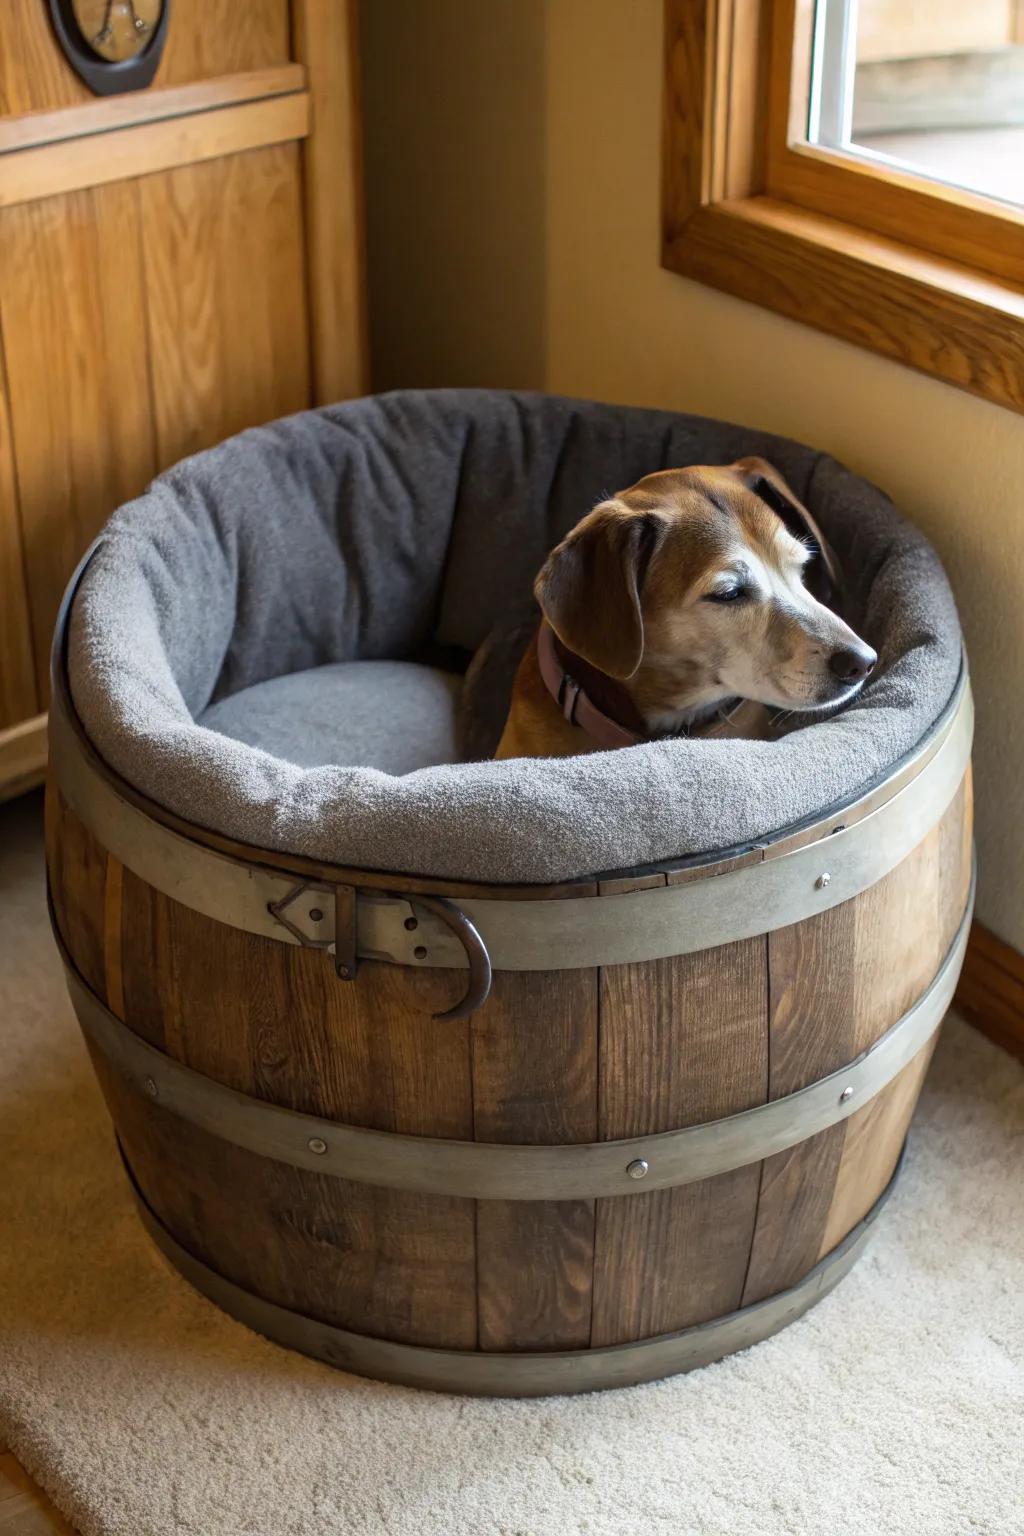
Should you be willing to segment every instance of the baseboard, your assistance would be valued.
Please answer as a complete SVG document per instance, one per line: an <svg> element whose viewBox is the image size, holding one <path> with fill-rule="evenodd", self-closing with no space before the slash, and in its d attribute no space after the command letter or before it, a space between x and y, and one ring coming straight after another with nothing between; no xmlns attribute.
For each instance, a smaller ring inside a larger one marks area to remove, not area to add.
<svg viewBox="0 0 1024 1536"><path fill-rule="evenodd" d="M971 1023L1000 1046L1024 1060L1024 956L975 921L973 927L955 1000L956 1009Z"/></svg>
<svg viewBox="0 0 1024 1536"><path fill-rule="evenodd" d="M43 713L6 730L0 731L0 801L11 798L39 784L44 779L47 757L47 715Z"/></svg>

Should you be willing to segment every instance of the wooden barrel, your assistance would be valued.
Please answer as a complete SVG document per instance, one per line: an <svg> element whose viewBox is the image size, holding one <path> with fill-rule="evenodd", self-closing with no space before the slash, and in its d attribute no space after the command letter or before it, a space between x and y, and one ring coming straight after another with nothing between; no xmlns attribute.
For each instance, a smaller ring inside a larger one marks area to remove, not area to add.
<svg viewBox="0 0 1024 1536"><path fill-rule="evenodd" d="M829 1291L856 1258L891 1185L923 1078L960 967L972 900L969 690L965 676L944 715L915 752L851 804L755 847L552 887L491 887L339 868L229 842L160 810L111 773L92 749L71 706L59 650L54 679L47 847L53 919L72 994L146 1226L174 1265L222 1307L278 1341L367 1375L446 1390L523 1395L626 1384L698 1366L773 1333Z"/></svg>

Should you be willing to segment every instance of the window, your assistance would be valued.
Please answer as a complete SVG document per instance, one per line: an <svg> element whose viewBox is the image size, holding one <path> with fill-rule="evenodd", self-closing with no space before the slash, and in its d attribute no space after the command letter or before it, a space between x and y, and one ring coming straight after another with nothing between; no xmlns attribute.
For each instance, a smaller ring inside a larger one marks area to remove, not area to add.
<svg viewBox="0 0 1024 1536"><path fill-rule="evenodd" d="M827 0L818 0L812 25L806 135L809 144L851 153L884 169L887 165L1018 206L1024 204L1024 0Z"/></svg>
<svg viewBox="0 0 1024 1536"><path fill-rule="evenodd" d="M909 364L1007 406L1024 411L1024 5L1016 0L759 0L667 0L663 201L664 265Z"/></svg>

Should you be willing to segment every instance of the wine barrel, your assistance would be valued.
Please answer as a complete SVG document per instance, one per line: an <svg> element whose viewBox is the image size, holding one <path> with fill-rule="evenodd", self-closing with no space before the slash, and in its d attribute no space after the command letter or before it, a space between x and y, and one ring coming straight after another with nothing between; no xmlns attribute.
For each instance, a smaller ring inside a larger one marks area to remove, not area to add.
<svg viewBox="0 0 1024 1536"><path fill-rule="evenodd" d="M628 1384L699 1366L774 1333L827 1293L856 1260L896 1175L905 1136L962 958L972 903L970 748L972 713L967 677L919 747L854 801L751 847L553 886L496 887L336 867L227 840L162 809L112 772L96 753L75 713L57 643L46 834L52 915L74 1002L146 1226L173 1265L220 1306L277 1341L365 1375L454 1392L529 1395Z"/></svg>

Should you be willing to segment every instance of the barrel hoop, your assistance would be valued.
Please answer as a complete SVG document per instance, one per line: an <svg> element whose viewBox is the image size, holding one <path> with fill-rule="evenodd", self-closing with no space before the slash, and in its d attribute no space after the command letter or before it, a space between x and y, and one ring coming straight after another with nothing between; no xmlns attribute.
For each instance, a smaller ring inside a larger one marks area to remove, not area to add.
<svg viewBox="0 0 1024 1536"><path fill-rule="evenodd" d="M147 1101L236 1146L283 1163L361 1183L434 1195L509 1200L583 1200L640 1193L698 1181L766 1159L846 1119L878 1094L930 1041L952 1000L967 941L974 894L973 876L970 897L956 938L933 981L911 1009L872 1046L844 1068L782 1098L715 1121L629 1139L541 1146L460 1141L376 1131L292 1110L237 1091L181 1063L142 1039L105 1007L63 953L69 990L79 1022L92 1048ZM635 1178L640 1164L647 1165L640 1182Z"/></svg>
<svg viewBox="0 0 1024 1536"><path fill-rule="evenodd" d="M960 787L969 759L973 728L972 691L965 671L919 770L895 794L860 819L794 851L684 883L578 899L457 898L459 910L481 936L494 971L558 970L647 961L686 954L761 935L803 920L859 895L895 868L939 822ZM359 957L419 968L466 968L468 953L455 932L413 895L308 881L272 867L273 853L260 863L238 860L173 831L119 793L117 779L95 754L75 716L65 683L54 692L50 718L50 759L61 793L77 817L115 859L155 890L206 917L265 938L334 951L337 924L354 921L355 931L343 928L347 946Z"/></svg>
<svg viewBox="0 0 1024 1536"><path fill-rule="evenodd" d="M372 1378L424 1389L475 1395L523 1397L574 1393L633 1385L697 1369L768 1338L790 1324L829 1294L858 1260L901 1174L906 1154L906 1142L885 1191L858 1225L792 1288L712 1321L634 1342L587 1350L514 1353L454 1350L406 1344L344 1330L261 1298L214 1271L180 1245L150 1208L125 1157L125 1166L144 1227L167 1260L192 1286L229 1315L274 1342L341 1369Z"/></svg>

